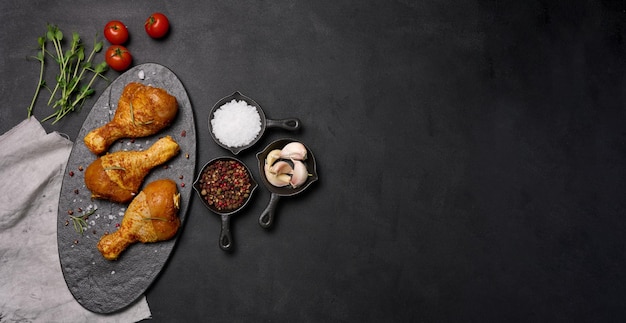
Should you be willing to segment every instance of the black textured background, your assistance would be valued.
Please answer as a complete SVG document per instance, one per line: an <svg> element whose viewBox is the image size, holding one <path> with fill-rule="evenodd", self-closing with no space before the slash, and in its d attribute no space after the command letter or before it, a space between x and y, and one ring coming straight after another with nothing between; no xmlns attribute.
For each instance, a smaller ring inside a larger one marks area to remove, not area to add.
<svg viewBox="0 0 626 323"><path fill-rule="evenodd" d="M120 19L129 26L135 63L155 62L169 67L184 83L194 109L198 138L198 165L229 152L215 145L208 133L208 112L217 100L238 90L257 101L269 118L298 117L304 125L298 133L272 129L251 149L237 156L254 169L256 152L272 141L283 137L298 137L315 153L320 180L298 196L281 199L274 228L266 233L256 222L270 196L261 186L246 209L232 218L235 250L228 255L217 246L220 220L193 197L184 231L165 269L146 294L155 322L190 321L240 322L365 321L623 321L626 317L623 301L626 296L624 227L626 142L624 96L626 5L623 1L235 1L9 1L0 2L0 134L23 120L37 80L38 64L25 58L33 54L47 22L58 24L64 32L78 31L88 43L109 19ZM172 32L161 42L146 37L142 22L152 11L162 11L171 18ZM66 133L74 141L94 99L83 110L46 129ZM40 120L50 112L40 99L34 113ZM109 70L109 79L120 74Z"/></svg>

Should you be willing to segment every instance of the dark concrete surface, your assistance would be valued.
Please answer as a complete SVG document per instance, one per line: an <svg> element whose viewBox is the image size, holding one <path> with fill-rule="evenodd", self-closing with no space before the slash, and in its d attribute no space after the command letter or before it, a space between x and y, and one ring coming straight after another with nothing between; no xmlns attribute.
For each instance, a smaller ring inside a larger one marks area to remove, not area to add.
<svg viewBox="0 0 626 323"><path fill-rule="evenodd" d="M246 209L231 220L235 249L227 254L217 246L221 219L206 210L194 195L184 230L167 265L146 294L155 322L299 322L622 321L626 318L625 246L626 174L625 46L626 8L624 1L261 1L10 1L0 2L0 134L24 119L37 82L38 64L25 58L36 53L37 39L51 22L67 32L78 31L89 44L109 19L120 19L129 26L135 64L153 62L168 66L185 84L196 116L199 166L214 157L231 154L211 141L207 124L209 110L220 98L238 91L258 101L269 118L299 117L303 125L301 131L268 130L256 146L237 156L254 169L256 153L275 139L294 136L315 152L320 180L301 194L280 200L274 227L267 232L256 223L269 200L270 193L261 186ZM142 21L155 10L169 15L173 29L166 39L155 41L145 35ZM46 130L66 133L73 141L96 98L91 98L81 112L70 115L56 125L45 123ZM34 111L40 120L50 112L41 98ZM120 74L110 70L105 76L113 80ZM107 84L98 82L96 96Z"/></svg>

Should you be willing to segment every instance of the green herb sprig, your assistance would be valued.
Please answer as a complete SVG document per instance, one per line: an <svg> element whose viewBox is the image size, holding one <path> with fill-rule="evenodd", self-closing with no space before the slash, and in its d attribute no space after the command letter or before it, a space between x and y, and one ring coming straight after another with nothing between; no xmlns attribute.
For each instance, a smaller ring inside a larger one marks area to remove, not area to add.
<svg viewBox="0 0 626 323"><path fill-rule="evenodd" d="M144 217L141 219L145 221L156 220L166 222L170 221L166 218L160 217Z"/></svg>
<svg viewBox="0 0 626 323"><path fill-rule="evenodd" d="M134 126L145 126L154 123L154 120L149 120L144 122L140 122L138 123L135 121L133 105L132 106L132 102L129 102L129 107L130 111L131 121L132 122Z"/></svg>
<svg viewBox="0 0 626 323"><path fill-rule="evenodd" d="M36 100L39 94L40 89L45 86L45 82L43 79L45 63L45 57L46 49L45 51L46 43L46 37L38 37L38 43L41 50L37 54L37 56L33 58L40 62L40 70L38 84L36 88L35 93L28 108L28 119L32 115L32 111Z"/></svg>
<svg viewBox="0 0 626 323"><path fill-rule="evenodd" d="M104 45L104 41L97 41L97 35L94 39L93 50L85 57L85 47L78 33L73 32L69 50L63 51L64 34L56 25L48 24L45 37L39 37L38 42L41 51L34 58L40 62L40 73L38 85L28 110L28 117L30 117L41 87L47 88L51 93L47 105L52 107L55 111L50 115L42 120L42 122L53 119L53 125L69 113L80 109L84 103L86 98L90 97L94 92L93 86L96 79L101 78L108 81L104 74L109 67L104 61L94 66L94 56L101 51ZM56 83L53 89L48 88L43 78L45 67L45 59L46 55L52 58L58 66L58 73L55 78ZM83 83L90 72L92 74L87 84ZM52 44L53 50L49 51L46 47L48 43Z"/></svg>
<svg viewBox="0 0 626 323"><path fill-rule="evenodd" d="M81 216L69 216L72 220L75 231L81 234L81 236L84 232L84 231L88 226L88 225L86 221L90 215L94 214L97 210L98 209L94 209L86 213Z"/></svg>

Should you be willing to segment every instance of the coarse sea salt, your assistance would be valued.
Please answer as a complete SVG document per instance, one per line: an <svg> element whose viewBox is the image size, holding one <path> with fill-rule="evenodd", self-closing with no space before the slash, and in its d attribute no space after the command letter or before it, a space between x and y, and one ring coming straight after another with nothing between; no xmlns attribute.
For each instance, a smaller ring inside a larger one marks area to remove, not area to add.
<svg viewBox="0 0 626 323"><path fill-rule="evenodd" d="M218 140L224 145L231 147L240 147L248 145L257 137L261 130L261 119L257 109L253 106L249 105L244 101L234 99L223 105L214 112L211 124L213 133Z"/></svg>

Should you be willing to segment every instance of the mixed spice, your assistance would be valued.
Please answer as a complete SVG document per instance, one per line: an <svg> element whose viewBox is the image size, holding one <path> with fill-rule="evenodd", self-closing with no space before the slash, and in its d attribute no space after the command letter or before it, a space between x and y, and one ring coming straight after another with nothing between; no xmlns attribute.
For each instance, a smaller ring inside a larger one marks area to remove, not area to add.
<svg viewBox="0 0 626 323"><path fill-rule="evenodd" d="M202 196L210 206L220 212L236 210L243 205L250 194L251 183L250 176L244 165L235 160L217 160L206 167L199 178L200 192Z"/></svg>

